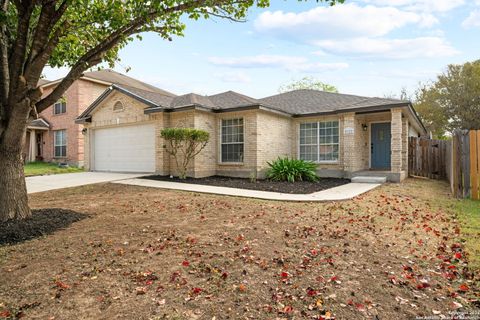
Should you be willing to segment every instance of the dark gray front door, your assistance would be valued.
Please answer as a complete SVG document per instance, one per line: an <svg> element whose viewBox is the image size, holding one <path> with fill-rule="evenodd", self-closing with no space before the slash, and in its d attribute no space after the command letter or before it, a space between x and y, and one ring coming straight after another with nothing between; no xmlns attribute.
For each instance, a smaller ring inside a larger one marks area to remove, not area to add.
<svg viewBox="0 0 480 320"><path fill-rule="evenodd" d="M371 169L384 169L389 170L391 166L391 123L373 123L371 126Z"/></svg>

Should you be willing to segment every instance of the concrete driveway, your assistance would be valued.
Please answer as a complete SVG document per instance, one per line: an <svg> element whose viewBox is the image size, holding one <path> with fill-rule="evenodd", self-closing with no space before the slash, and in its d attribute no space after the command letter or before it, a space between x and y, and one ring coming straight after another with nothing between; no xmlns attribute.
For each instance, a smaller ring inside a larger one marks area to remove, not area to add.
<svg viewBox="0 0 480 320"><path fill-rule="evenodd" d="M33 193L46 191L65 188L81 186L91 184L116 181L135 178L147 175L147 174L112 173L108 172L82 172L80 173L73 173L27 177L26 179L27 191L29 194Z"/></svg>

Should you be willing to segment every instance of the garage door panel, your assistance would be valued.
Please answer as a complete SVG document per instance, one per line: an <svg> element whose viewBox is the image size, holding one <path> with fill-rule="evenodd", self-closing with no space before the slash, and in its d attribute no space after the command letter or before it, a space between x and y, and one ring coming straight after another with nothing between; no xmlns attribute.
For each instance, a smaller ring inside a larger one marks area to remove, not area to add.
<svg viewBox="0 0 480 320"><path fill-rule="evenodd" d="M143 125L139 126L128 126L94 130L94 170L101 171L138 172L155 172L155 130L154 125Z"/></svg>

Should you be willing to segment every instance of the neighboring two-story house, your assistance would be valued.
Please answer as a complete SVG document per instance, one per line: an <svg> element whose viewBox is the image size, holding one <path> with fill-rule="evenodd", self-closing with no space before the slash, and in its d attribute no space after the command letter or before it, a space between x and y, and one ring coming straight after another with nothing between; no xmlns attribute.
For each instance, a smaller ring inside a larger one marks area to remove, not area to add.
<svg viewBox="0 0 480 320"><path fill-rule="evenodd" d="M173 94L127 76L111 70L99 70L101 71L86 72L83 77L74 82L57 103L40 113L39 118L29 123L27 130L24 156L25 162L40 161L65 163L76 166L84 166L84 135L82 134L83 126L75 123L75 119L109 87L114 84L173 97ZM49 94L62 79L52 81L41 80L40 85L44 91L44 95Z"/></svg>

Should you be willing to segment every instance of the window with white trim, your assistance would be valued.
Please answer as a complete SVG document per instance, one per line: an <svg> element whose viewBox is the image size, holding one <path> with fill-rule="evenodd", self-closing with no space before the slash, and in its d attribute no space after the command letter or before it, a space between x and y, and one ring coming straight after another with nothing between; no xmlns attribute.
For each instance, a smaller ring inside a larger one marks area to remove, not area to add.
<svg viewBox="0 0 480 320"><path fill-rule="evenodd" d="M334 162L338 161L339 155L339 121L324 121L320 122L300 123L299 142L299 158L303 160L317 162Z"/></svg>
<svg viewBox="0 0 480 320"><path fill-rule="evenodd" d="M244 159L244 125L243 118L237 118L233 119L221 119L221 162L228 163L242 163Z"/></svg>
<svg viewBox="0 0 480 320"><path fill-rule="evenodd" d="M62 157L66 157L67 142L66 139L66 130L58 130L54 131L54 157L58 157L58 158Z"/></svg>
<svg viewBox="0 0 480 320"><path fill-rule="evenodd" d="M63 97L62 99L59 99L54 105L54 114L61 114L66 113L66 101Z"/></svg>

